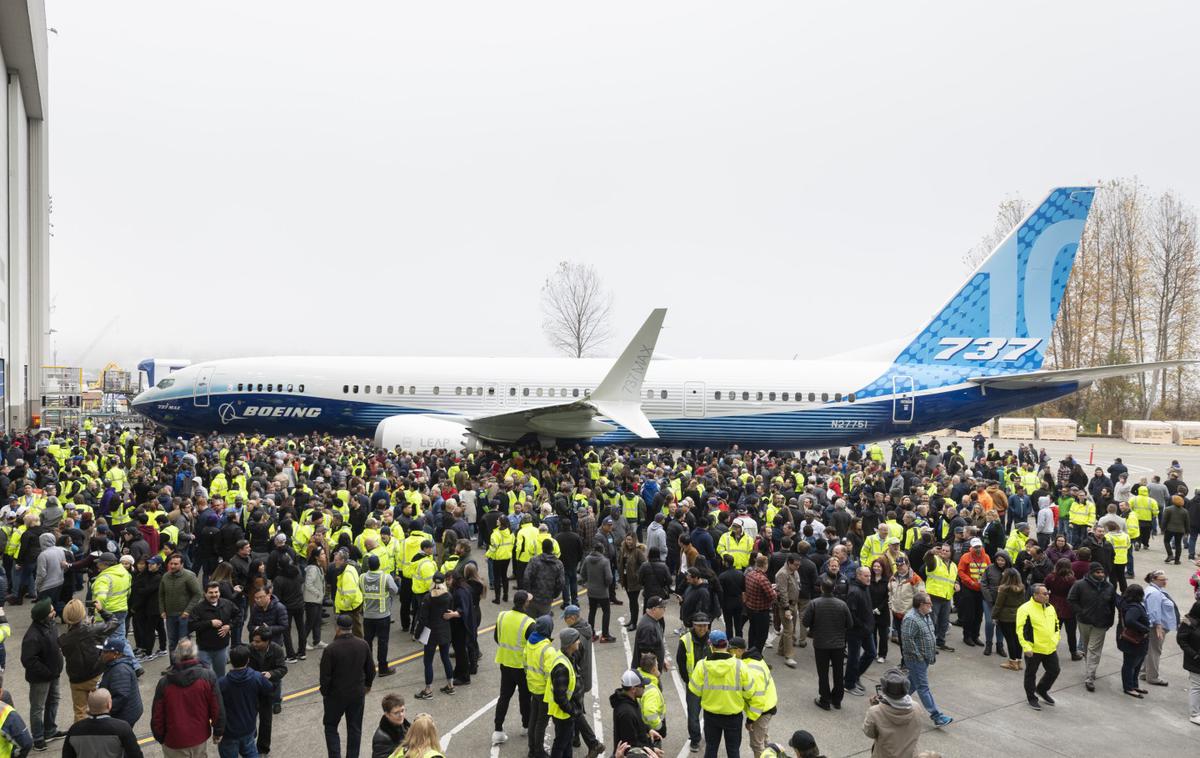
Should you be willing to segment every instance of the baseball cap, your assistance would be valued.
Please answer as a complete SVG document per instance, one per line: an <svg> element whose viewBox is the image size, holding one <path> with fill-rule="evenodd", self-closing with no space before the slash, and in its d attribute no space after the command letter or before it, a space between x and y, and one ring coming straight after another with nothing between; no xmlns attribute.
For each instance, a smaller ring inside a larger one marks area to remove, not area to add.
<svg viewBox="0 0 1200 758"><path fill-rule="evenodd" d="M575 605L566 605L563 610L562 615L564 618L568 616L581 616L581 610L579 606Z"/></svg>
<svg viewBox="0 0 1200 758"><path fill-rule="evenodd" d="M811 733L805 730L797 730L792 735L789 741L789 746L799 751L812 750L816 748L816 743L814 738Z"/></svg>
<svg viewBox="0 0 1200 758"><path fill-rule="evenodd" d="M104 644L102 648L104 652L112 652L122 654L124 653L124 641L109 638Z"/></svg>
<svg viewBox="0 0 1200 758"><path fill-rule="evenodd" d="M718 629L716 629L709 632L709 641L710 645L715 646L721 643L725 643L727 639L725 632Z"/></svg>
<svg viewBox="0 0 1200 758"><path fill-rule="evenodd" d="M972 547L982 547L983 545L982 540L978 538L972 538L969 544L971 548Z"/></svg>
<svg viewBox="0 0 1200 758"><path fill-rule="evenodd" d="M730 648L745 650L747 646L745 639L739 636L729 637L728 644Z"/></svg>
<svg viewBox="0 0 1200 758"><path fill-rule="evenodd" d="M710 619L707 614L701 613L697 613L692 616L690 623L694 625L695 624L710 624Z"/></svg>
<svg viewBox="0 0 1200 758"><path fill-rule="evenodd" d="M657 596L653 596L646 600L645 606L647 610L652 609L665 607L666 604L663 599Z"/></svg>
<svg viewBox="0 0 1200 758"><path fill-rule="evenodd" d="M626 670L621 677L621 686L624 688L629 688L648 685L650 680L642 676L635 671L631 670Z"/></svg>

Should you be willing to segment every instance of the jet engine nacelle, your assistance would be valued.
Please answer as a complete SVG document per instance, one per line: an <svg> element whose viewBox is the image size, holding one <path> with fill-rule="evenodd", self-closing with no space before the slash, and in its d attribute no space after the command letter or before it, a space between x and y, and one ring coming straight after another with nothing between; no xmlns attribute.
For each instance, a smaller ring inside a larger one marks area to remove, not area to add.
<svg viewBox="0 0 1200 758"><path fill-rule="evenodd" d="M392 450L399 446L402 450L417 451L440 449L475 451L481 449L481 441L461 423L441 417L421 414L391 416L377 425L374 438L375 446L385 450Z"/></svg>

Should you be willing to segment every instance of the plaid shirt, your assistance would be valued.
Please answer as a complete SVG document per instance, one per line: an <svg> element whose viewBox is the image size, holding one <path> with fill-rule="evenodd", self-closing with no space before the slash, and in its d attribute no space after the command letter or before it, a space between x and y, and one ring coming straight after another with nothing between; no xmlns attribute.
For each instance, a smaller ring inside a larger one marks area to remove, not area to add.
<svg viewBox="0 0 1200 758"><path fill-rule="evenodd" d="M777 592L774 586L765 573L757 569L751 569L746 572L742 603L748 611L762 611L771 609L777 597Z"/></svg>
<svg viewBox="0 0 1200 758"><path fill-rule="evenodd" d="M917 609L913 608L908 611L902 621L901 629L902 657L904 661L913 661L933 664L936 659L935 633L931 614L921 615Z"/></svg>

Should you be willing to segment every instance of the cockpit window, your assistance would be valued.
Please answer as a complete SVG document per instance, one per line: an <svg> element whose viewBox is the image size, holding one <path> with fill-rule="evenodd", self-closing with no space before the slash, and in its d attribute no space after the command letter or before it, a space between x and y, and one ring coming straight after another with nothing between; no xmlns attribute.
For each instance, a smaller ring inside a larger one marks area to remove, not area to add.
<svg viewBox="0 0 1200 758"><path fill-rule="evenodd" d="M172 386L175 382L175 378L165 378L156 384L156 388L161 389L166 389Z"/></svg>

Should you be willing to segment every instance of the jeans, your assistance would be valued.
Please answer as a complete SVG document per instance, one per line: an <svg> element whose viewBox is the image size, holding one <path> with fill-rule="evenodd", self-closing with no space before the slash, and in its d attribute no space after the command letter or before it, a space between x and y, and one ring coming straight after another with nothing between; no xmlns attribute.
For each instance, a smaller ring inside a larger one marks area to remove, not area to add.
<svg viewBox="0 0 1200 758"><path fill-rule="evenodd" d="M376 619L368 618L363 618L364 632L364 638L369 647L376 639L377 668L380 673L389 669L387 660L390 635L390 617Z"/></svg>
<svg viewBox="0 0 1200 758"><path fill-rule="evenodd" d="M1166 550L1166 556L1168 560L1173 560L1177 562L1181 560L1183 542L1185 535L1180 532L1168 532L1164 534L1164 543Z"/></svg>
<svg viewBox="0 0 1200 758"><path fill-rule="evenodd" d="M844 696L844 663L845 653L843 649L828 649L816 648L814 652L818 675L820 702L840 706ZM832 692L830 682L830 671L832 667Z"/></svg>
<svg viewBox="0 0 1200 758"><path fill-rule="evenodd" d="M744 620L743 609L740 605L734 608L723 610L726 635L742 636Z"/></svg>
<svg viewBox="0 0 1200 758"><path fill-rule="evenodd" d="M198 659L210 667L218 678L225 675L229 648L223 648L216 650L211 650L198 649Z"/></svg>
<svg viewBox="0 0 1200 758"><path fill-rule="evenodd" d="M513 693L517 692L522 727L528 727L530 713L530 694L527 687L524 668L513 668L505 666L500 666L501 677L499 699L495 707L494 726L494 731L503 731L504 723Z"/></svg>
<svg viewBox="0 0 1200 758"><path fill-rule="evenodd" d="M950 616L951 604L950 600L938 597L932 597L933 607L932 613L935 630L936 645L941 646L945 646L946 636L950 623Z"/></svg>
<svg viewBox="0 0 1200 758"><path fill-rule="evenodd" d="M305 635L311 634L313 648L320 643L320 634L322 618L322 603L305 603Z"/></svg>
<svg viewBox="0 0 1200 758"><path fill-rule="evenodd" d="M449 657L450 644L446 642L436 644L431 642L424 647L423 655L425 680L426 687L431 686L434 678L433 663L435 652L440 651L440 657L445 671L447 682L451 681L453 677L453 667Z"/></svg>
<svg viewBox="0 0 1200 758"><path fill-rule="evenodd" d="M179 614L166 616L166 626L168 645L169 650L173 653L179 641L188 637L188 620L184 618Z"/></svg>
<svg viewBox="0 0 1200 758"><path fill-rule="evenodd" d="M551 719L554 723L554 736L550 754L550 758L571 758L572 754L573 721L571 718L561 719L555 717Z"/></svg>
<svg viewBox="0 0 1200 758"><path fill-rule="evenodd" d="M259 754L256 745L254 734L239 737L223 736L218 746L218 755L222 758L236 758L240 756L244 758L258 758Z"/></svg>
<svg viewBox="0 0 1200 758"><path fill-rule="evenodd" d="M1089 528L1087 525L1078 525L1072 524L1070 527L1070 544L1074 546L1078 546L1082 544L1088 534Z"/></svg>
<svg viewBox="0 0 1200 758"><path fill-rule="evenodd" d="M743 717L740 713L728 715L706 713L704 719L705 758L717 758L719 746L723 737L725 744L725 751L727 758L738 758L742 739L742 721Z"/></svg>
<svg viewBox="0 0 1200 758"><path fill-rule="evenodd" d="M274 682L274 698L260 698L258 702L258 730L256 742L256 748L260 754L270 752L273 730L273 707L275 703L281 701L281 682Z"/></svg>
<svg viewBox="0 0 1200 758"><path fill-rule="evenodd" d="M595 619L597 610L602 610L602 634L605 636L610 636L610 624L611 606L609 598L593 598L589 596L588 623L595 630Z"/></svg>
<svg viewBox="0 0 1200 758"><path fill-rule="evenodd" d="M323 699L324 709L323 722L328 758L341 758L341 747L338 729L343 716L346 720L347 730L347 741L346 758L358 758L359 750L362 734L362 724L365 702L364 698L349 699L324 697Z"/></svg>
<svg viewBox="0 0 1200 758"><path fill-rule="evenodd" d="M964 587L958 596L958 617L961 622L964 642L978 640L983 617L981 592Z"/></svg>
<svg viewBox="0 0 1200 758"><path fill-rule="evenodd" d="M698 744L701 738L701 725L700 721L701 707L701 702L699 696L693 694L690 689L686 689L687 725L688 734L690 743L694 744Z"/></svg>
<svg viewBox="0 0 1200 758"><path fill-rule="evenodd" d="M574 570L567 570L565 573L565 579L563 593L563 605L578 604L578 576Z"/></svg>
<svg viewBox="0 0 1200 758"><path fill-rule="evenodd" d="M117 641L124 646L123 655L132 662L134 662L135 670L142 668L141 664L134 660L134 654L131 646L125 634L126 630L126 620L128 615L128 611L119 611L111 614L111 618L118 621L118 625L108 639Z"/></svg>
<svg viewBox="0 0 1200 758"><path fill-rule="evenodd" d="M1200 530L1194 524L1186 541L1186 545L1188 553L1189 560L1194 560L1196 556L1196 545L1198 537L1200 537Z"/></svg>
<svg viewBox="0 0 1200 758"><path fill-rule="evenodd" d="M25 597L27 592L33 592L36 576L36 566L27 564L21 566L16 573L16 585L12 594L16 596L16 602L22 602Z"/></svg>
<svg viewBox="0 0 1200 758"><path fill-rule="evenodd" d="M30 683L30 729L34 742L43 741L57 730L56 720L60 698L59 678L46 682Z"/></svg>
<svg viewBox="0 0 1200 758"><path fill-rule="evenodd" d="M906 659L904 661L908 668L908 677L911 692L917 694L922 704L932 718L937 719L941 714L937 707L928 683L928 664L922 661Z"/></svg>
<svg viewBox="0 0 1200 758"><path fill-rule="evenodd" d="M765 650L765 645L767 641L771 624L771 614L769 610L748 610L749 627L747 644L750 649Z"/></svg>
<svg viewBox="0 0 1200 758"><path fill-rule="evenodd" d="M988 601L984 598L982 602L982 608L984 629L985 643L990 646L993 642L995 637L995 626L992 620L992 603Z"/></svg>
<svg viewBox="0 0 1200 758"><path fill-rule="evenodd" d="M1138 677L1142 664L1146 657L1148 646L1145 642L1140 645L1134 646L1119 645L1123 654L1123 658L1121 670L1122 688L1126 691L1136 690L1139 686Z"/></svg>
<svg viewBox="0 0 1200 758"><path fill-rule="evenodd" d="M859 685L860 676L865 673L874 660L876 651L874 635L870 633L864 636L857 633L849 633L847 637L847 649L845 669L845 689L852 689Z"/></svg>
<svg viewBox="0 0 1200 758"><path fill-rule="evenodd" d="M496 559L492 561L493 568L491 586L493 590L495 600L502 600L507 601L509 597L508 570L510 563L510 559Z"/></svg>
<svg viewBox="0 0 1200 758"><path fill-rule="evenodd" d="M1048 693L1059 675L1060 669L1057 653L1053 652L1049 654L1040 654L1036 653L1026 656L1026 666L1024 674L1024 687L1028 699L1036 699L1036 693ZM1045 670L1040 680L1036 679L1039 666L1043 666Z"/></svg>

